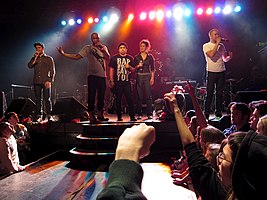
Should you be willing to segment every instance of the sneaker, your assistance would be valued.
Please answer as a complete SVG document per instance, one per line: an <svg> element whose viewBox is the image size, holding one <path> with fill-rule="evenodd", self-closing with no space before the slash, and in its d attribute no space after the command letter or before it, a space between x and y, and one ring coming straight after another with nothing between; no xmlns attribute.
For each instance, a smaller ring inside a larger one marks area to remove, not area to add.
<svg viewBox="0 0 267 200"><path fill-rule="evenodd" d="M220 112L216 112L215 115L217 118L221 118L222 117L222 113Z"/></svg>
<svg viewBox="0 0 267 200"><path fill-rule="evenodd" d="M35 121L38 123L42 123L43 121L42 117L40 117Z"/></svg>
<svg viewBox="0 0 267 200"><path fill-rule="evenodd" d="M137 119L133 117L134 118L130 118L130 121L137 121Z"/></svg>
<svg viewBox="0 0 267 200"><path fill-rule="evenodd" d="M100 121L109 121L109 118L105 118L103 112L104 111L98 111L97 115L97 119Z"/></svg>
<svg viewBox="0 0 267 200"><path fill-rule="evenodd" d="M153 119L153 118L150 114L149 116L148 114L147 119Z"/></svg>
<svg viewBox="0 0 267 200"><path fill-rule="evenodd" d="M209 113L206 113L204 114L206 119L209 120Z"/></svg>
<svg viewBox="0 0 267 200"><path fill-rule="evenodd" d="M95 116L93 112L89 112L89 118L88 118L91 124L92 123L97 123L98 121L98 120Z"/></svg>

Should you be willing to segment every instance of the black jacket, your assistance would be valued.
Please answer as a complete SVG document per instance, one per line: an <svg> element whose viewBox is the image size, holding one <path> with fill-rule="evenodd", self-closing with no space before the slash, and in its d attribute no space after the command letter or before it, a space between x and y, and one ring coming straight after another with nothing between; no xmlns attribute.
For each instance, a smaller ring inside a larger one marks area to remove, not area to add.
<svg viewBox="0 0 267 200"><path fill-rule="evenodd" d="M242 142L238 152L236 160L234 165L232 179L233 189L237 198L237 199L241 200L246 199L267 199L267 192L266 183L264 183L267 179L267 137L263 135L258 134L253 131L249 131Z"/></svg>

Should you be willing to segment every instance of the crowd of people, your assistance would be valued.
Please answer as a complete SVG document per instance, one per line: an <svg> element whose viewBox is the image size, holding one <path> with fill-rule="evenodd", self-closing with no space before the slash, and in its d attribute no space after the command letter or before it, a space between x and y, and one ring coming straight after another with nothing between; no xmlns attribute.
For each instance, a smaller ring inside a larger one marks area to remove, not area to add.
<svg viewBox="0 0 267 200"><path fill-rule="evenodd" d="M177 102L176 94L172 92L165 94L165 100L169 103L174 115L178 130L183 146L183 153L180 159L171 165L172 173L173 183L180 186L187 186L191 184L199 199L265 199L265 188L262 182L267 177L267 173L265 172L267 155L266 151L267 143L266 130L267 124L267 101L250 102L250 106L240 102L231 102L230 127L223 130L221 130L209 124L204 112L200 108L194 95L194 89L189 83L185 87L193 101L197 125L196 136L191 132L189 120L182 114ZM149 153L149 148L155 140L155 131L154 127L143 124L126 129L119 139L116 152L116 157L109 169L110 176L106 186L100 193L97 199L146 199L142 192L141 187L143 173L142 168L139 164L140 159ZM257 123L256 128L253 124Z"/></svg>

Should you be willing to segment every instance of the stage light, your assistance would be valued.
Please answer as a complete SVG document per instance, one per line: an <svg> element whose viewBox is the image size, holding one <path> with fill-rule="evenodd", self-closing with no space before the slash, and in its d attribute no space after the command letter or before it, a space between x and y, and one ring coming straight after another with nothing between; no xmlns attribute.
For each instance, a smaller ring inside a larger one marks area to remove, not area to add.
<svg viewBox="0 0 267 200"><path fill-rule="evenodd" d="M105 16L102 18L103 22L106 22L104 23L108 22L109 18L106 16Z"/></svg>
<svg viewBox="0 0 267 200"><path fill-rule="evenodd" d="M150 11L149 14L149 18L150 20L154 20L156 16L156 15L155 11Z"/></svg>
<svg viewBox="0 0 267 200"><path fill-rule="evenodd" d="M181 7L176 7L178 8L175 8L173 12L173 17L174 15L175 19L181 19L183 15L183 11Z"/></svg>
<svg viewBox="0 0 267 200"><path fill-rule="evenodd" d="M211 15L213 13L213 9L209 7L208 9L207 7L206 13L207 15Z"/></svg>
<svg viewBox="0 0 267 200"><path fill-rule="evenodd" d="M70 19L68 22L68 24L72 26L73 25L75 24L75 20L74 19Z"/></svg>
<svg viewBox="0 0 267 200"><path fill-rule="evenodd" d="M234 9L235 12L240 12L241 10L241 6L237 5L236 5Z"/></svg>
<svg viewBox="0 0 267 200"><path fill-rule="evenodd" d="M82 19L77 19L76 22L77 24L81 24L82 23Z"/></svg>
<svg viewBox="0 0 267 200"><path fill-rule="evenodd" d="M221 12L221 8L220 7L216 7L214 10L215 15L216 14L219 14Z"/></svg>
<svg viewBox="0 0 267 200"><path fill-rule="evenodd" d="M156 11L156 17L157 21L161 21L164 17L164 11L160 9Z"/></svg>
<svg viewBox="0 0 267 200"><path fill-rule="evenodd" d="M191 14L192 13L190 9L188 8L186 8L184 12L184 15L187 17L189 17Z"/></svg>
<svg viewBox="0 0 267 200"><path fill-rule="evenodd" d="M140 20L145 20L147 16L148 15L144 12L143 11L140 15Z"/></svg>
<svg viewBox="0 0 267 200"><path fill-rule="evenodd" d="M132 21L134 19L134 15L132 13L128 15L128 21Z"/></svg>
<svg viewBox="0 0 267 200"><path fill-rule="evenodd" d="M204 11L203 10L202 8L198 8L196 12L198 16L199 15L202 15Z"/></svg>
<svg viewBox="0 0 267 200"><path fill-rule="evenodd" d="M114 23L118 22L119 18L118 14L114 13L115 14L111 14L110 19L111 22Z"/></svg>
<svg viewBox="0 0 267 200"><path fill-rule="evenodd" d="M93 18L91 17L89 18L88 19L88 23L90 23L90 24L94 22Z"/></svg>
<svg viewBox="0 0 267 200"><path fill-rule="evenodd" d="M232 7L230 5L226 5L223 10L223 13L226 14L230 14L232 10Z"/></svg>
<svg viewBox="0 0 267 200"><path fill-rule="evenodd" d="M165 15L166 15L167 18L170 18L172 15L172 11L171 10L167 10Z"/></svg>
<svg viewBox="0 0 267 200"><path fill-rule="evenodd" d="M99 18L95 18L94 21L96 23L98 23L100 21Z"/></svg>
<svg viewBox="0 0 267 200"><path fill-rule="evenodd" d="M67 24L68 23L64 20L62 20L61 23L61 25L66 26Z"/></svg>

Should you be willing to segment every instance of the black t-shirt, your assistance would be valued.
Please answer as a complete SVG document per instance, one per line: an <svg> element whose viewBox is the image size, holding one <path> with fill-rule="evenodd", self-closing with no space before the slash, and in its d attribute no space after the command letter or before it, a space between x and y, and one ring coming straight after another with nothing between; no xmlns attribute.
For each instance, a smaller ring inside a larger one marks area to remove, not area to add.
<svg viewBox="0 0 267 200"><path fill-rule="evenodd" d="M127 54L124 56L122 56L118 54L113 56L112 56L110 60L109 65L110 67L114 68L115 71L114 76L115 76L114 79L115 82L129 82L130 80L130 72L125 66L127 63L132 66L133 66L133 57Z"/></svg>

